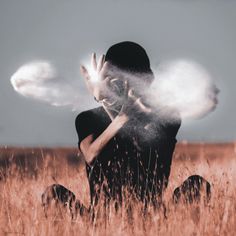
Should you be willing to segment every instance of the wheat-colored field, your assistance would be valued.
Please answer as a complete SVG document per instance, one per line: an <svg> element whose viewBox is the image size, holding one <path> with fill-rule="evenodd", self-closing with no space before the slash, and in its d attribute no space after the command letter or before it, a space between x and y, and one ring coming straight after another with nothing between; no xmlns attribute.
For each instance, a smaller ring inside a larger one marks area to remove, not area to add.
<svg viewBox="0 0 236 236"><path fill-rule="evenodd" d="M87 216L83 217L78 216L76 220L71 221L69 211L62 209L52 209L48 218L45 218L43 209L41 205L41 195L46 187L56 182L63 185L75 193L77 197L87 206L89 205L89 193L84 164L75 148L22 148L4 147L0 148L0 235L125 235L235 235L236 229L236 190L235 186L236 176L236 143L222 144L197 144L179 143L176 148L173 159L170 179L168 187L164 195L164 200L166 207L166 218L161 210L155 211L150 207L146 216L142 216L142 205L130 199L129 203L132 207L132 220L127 216L126 205L122 206L116 214L113 208L106 209L106 217L104 217L104 209L100 208L96 215L95 219L92 223ZM209 181L212 187L212 197L210 203L206 206L202 203L190 206L181 204L176 207L171 200L172 193L175 187L179 186L187 177L194 174L199 174Z"/></svg>

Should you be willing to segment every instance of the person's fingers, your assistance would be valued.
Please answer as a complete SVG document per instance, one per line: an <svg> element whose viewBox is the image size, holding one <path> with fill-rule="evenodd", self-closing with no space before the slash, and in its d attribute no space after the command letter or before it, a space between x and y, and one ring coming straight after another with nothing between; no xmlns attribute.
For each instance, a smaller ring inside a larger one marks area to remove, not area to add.
<svg viewBox="0 0 236 236"><path fill-rule="evenodd" d="M109 85L110 84L112 79L111 76L106 76L104 80L103 80L106 85Z"/></svg>
<svg viewBox="0 0 236 236"><path fill-rule="evenodd" d="M85 81L85 83L88 89L91 93L93 92L93 88L91 83L90 80L90 76L86 68L82 65L80 67L80 71L83 76L83 77Z"/></svg>
<svg viewBox="0 0 236 236"><path fill-rule="evenodd" d="M136 106L138 109L139 110L146 113L150 113L152 110L151 108L145 105L142 99L142 97L137 95L133 89L130 89L129 92L129 98L132 99L134 106Z"/></svg>
<svg viewBox="0 0 236 236"><path fill-rule="evenodd" d="M129 85L127 80L125 80L124 83L124 94L126 99L128 99L129 93Z"/></svg>
<svg viewBox="0 0 236 236"><path fill-rule="evenodd" d="M110 77L110 81L109 82L113 89L114 88L119 89L118 84L119 83L115 83L121 79L117 78L114 78Z"/></svg>
<svg viewBox="0 0 236 236"><path fill-rule="evenodd" d="M90 76L85 66L81 65L80 67L80 71L83 77L88 81L90 80Z"/></svg>
<svg viewBox="0 0 236 236"><path fill-rule="evenodd" d="M92 53L91 62L92 67L96 72L97 68L96 55L96 53Z"/></svg>
<svg viewBox="0 0 236 236"><path fill-rule="evenodd" d="M146 113L148 113L152 112L152 109L151 108L144 105L141 99L142 98L138 98L135 102L136 105L138 105L139 109L142 109L140 110Z"/></svg>
<svg viewBox="0 0 236 236"><path fill-rule="evenodd" d="M109 63L106 61L103 65L99 73L101 77L102 78L108 77L106 76L109 68Z"/></svg>
<svg viewBox="0 0 236 236"><path fill-rule="evenodd" d="M135 101L136 100L138 99L138 96L135 94L134 89L133 90L132 88L128 90L128 97Z"/></svg>
<svg viewBox="0 0 236 236"><path fill-rule="evenodd" d="M138 96L133 89L130 89L128 95L130 100L132 100L132 103L134 107L140 111L147 113L150 113L152 111L150 107L146 106L143 102L141 96Z"/></svg>
<svg viewBox="0 0 236 236"><path fill-rule="evenodd" d="M102 62L102 66L105 62L105 55L103 53Z"/></svg>
<svg viewBox="0 0 236 236"><path fill-rule="evenodd" d="M114 78L110 79L110 82L113 83L119 80L119 78Z"/></svg>
<svg viewBox="0 0 236 236"><path fill-rule="evenodd" d="M103 66L105 58L105 55L101 55L98 61L97 67L97 71L100 72Z"/></svg>

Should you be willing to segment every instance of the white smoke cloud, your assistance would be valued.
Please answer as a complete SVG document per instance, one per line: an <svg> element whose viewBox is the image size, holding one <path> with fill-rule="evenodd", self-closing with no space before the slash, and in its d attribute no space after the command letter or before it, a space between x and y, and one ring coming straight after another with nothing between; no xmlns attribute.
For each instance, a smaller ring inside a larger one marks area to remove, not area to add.
<svg viewBox="0 0 236 236"><path fill-rule="evenodd" d="M179 112L181 118L200 118L206 115L210 112L214 110L217 104L217 95L218 91L210 75L203 67L196 63L188 60L176 60L170 62L162 63L154 72L155 78L153 83L150 88L144 88L142 84L139 89L147 98L152 105L157 108L164 108L169 107ZM73 84L66 81L66 82L58 75L56 70L50 62L44 61L35 61L22 66L15 72L11 78L11 83L16 92L26 97L30 97L42 101L49 103L55 106L70 106L74 110L79 110L84 109L87 105L83 95L84 91L81 91L79 78ZM110 74L117 78L128 78L136 84L137 78L145 75L141 74L141 75L127 73L113 67ZM115 93L113 97L117 97Z"/></svg>
<svg viewBox="0 0 236 236"><path fill-rule="evenodd" d="M50 104L56 106L70 106L73 110L78 108L78 104L81 98L81 96L76 85L63 81L63 79L59 77L56 70L53 65L49 62L45 61L36 61L24 65L19 68L12 76L10 81L15 91L24 96L39 100Z"/></svg>
<svg viewBox="0 0 236 236"><path fill-rule="evenodd" d="M217 99L217 95L219 91L213 81L209 73L200 65L195 62L186 60L177 60L169 62L162 63L159 67L155 72L155 79L151 87L150 96L154 105L156 106L173 108L179 112L182 118L200 118L206 115L215 109L218 103Z"/></svg>

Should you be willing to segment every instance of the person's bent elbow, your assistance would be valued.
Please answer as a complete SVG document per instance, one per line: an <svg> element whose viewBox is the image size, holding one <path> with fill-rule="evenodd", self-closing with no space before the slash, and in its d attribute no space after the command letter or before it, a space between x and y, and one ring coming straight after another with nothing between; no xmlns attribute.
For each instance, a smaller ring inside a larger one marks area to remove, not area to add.
<svg viewBox="0 0 236 236"><path fill-rule="evenodd" d="M90 166L91 166L94 160L97 156L98 154L93 150L91 149L93 148L86 150L88 151L83 152L83 155L87 164Z"/></svg>
<svg viewBox="0 0 236 236"><path fill-rule="evenodd" d="M93 139L93 135L91 134L81 141L79 148L80 148L81 152L83 155L85 160L88 165L92 165L91 164L96 157L97 156L97 152L96 151L92 145Z"/></svg>

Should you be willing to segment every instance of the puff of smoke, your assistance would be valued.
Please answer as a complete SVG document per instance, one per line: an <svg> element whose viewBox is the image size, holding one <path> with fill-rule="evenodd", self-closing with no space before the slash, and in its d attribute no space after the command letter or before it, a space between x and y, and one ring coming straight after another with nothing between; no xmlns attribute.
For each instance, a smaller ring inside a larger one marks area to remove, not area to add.
<svg viewBox="0 0 236 236"><path fill-rule="evenodd" d="M176 60L161 64L154 72L155 80L150 86L144 82L151 79L152 75L143 73L134 73L130 71L125 71L110 65L105 76L109 76L116 79L109 85L113 86L109 94L111 100L119 99L124 89L123 85L120 81L129 80L129 87L133 89L135 96L144 98L143 102L153 107L155 111L175 111L179 113L182 119L187 118L200 118L206 115L215 109L217 104L217 95L219 91L216 87L209 73L201 66L193 61L185 60ZM58 75L55 69L51 63L46 61L36 61L24 65L17 70L11 78L11 83L15 91L26 97L31 97L35 99L47 102L55 106L70 106L75 110L80 110L81 108L79 101L83 100L83 108L85 106L79 83L77 80L72 83L65 82ZM91 78L98 75L91 74ZM93 82L98 82L98 76L97 78Z"/></svg>
<svg viewBox="0 0 236 236"><path fill-rule="evenodd" d="M152 84L147 82L153 80L153 75L145 73L135 73L131 71L125 71L113 65L109 65L105 76L108 76L112 78L118 78L122 81L128 80L129 84L129 88L133 90L134 98L143 97L142 101L148 106L152 107L154 112L157 112L162 118L169 119L175 118L175 115L179 116L183 119L195 119L203 117L215 109L218 102L217 97L219 90L214 83L210 75L202 66L195 62L181 59L182 60L178 60L162 63L154 72L154 76L155 78ZM117 93L114 92L109 94L114 100L117 96ZM121 91L123 88L120 82L117 90ZM96 82L98 81L98 77L96 74ZM116 85L119 80L115 80Z"/></svg>
<svg viewBox="0 0 236 236"><path fill-rule="evenodd" d="M71 106L74 110L78 108L79 95L78 91L74 85L64 81L58 75L55 68L50 62L46 61L34 61L36 62L31 62L20 67L12 76L10 80L13 87L15 91L22 95L26 97L30 97L35 99L49 103L55 106Z"/></svg>
<svg viewBox="0 0 236 236"><path fill-rule="evenodd" d="M149 92L150 100L154 106L163 107L169 107L178 111L182 119L188 119L186 118L194 119L201 118L214 110L218 104L218 100L217 96L219 91L209 73L200 65L195 62L188 60L176 60L162 63L159 67L155 72L155 76L156 78L153 83Z"/></svg>

